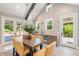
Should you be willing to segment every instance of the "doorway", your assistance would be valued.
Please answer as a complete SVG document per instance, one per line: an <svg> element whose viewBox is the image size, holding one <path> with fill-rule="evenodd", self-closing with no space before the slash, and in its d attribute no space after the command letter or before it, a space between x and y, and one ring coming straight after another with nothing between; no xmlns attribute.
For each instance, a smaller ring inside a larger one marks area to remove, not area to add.
<svg viewBox="0 0 79 59"><path fill-rule="evenodd" d="M75 13L71 13L73 14L68 14L60 17L61 20L60 25L61 23L60 28L61 26L60 33L61 31L60 36L60 44L66 46L74 48L76 47L77 35L76 36L77 32L76 26L77 28L76 24L78 24L76 22L77 18L77 14Z"/></svg>

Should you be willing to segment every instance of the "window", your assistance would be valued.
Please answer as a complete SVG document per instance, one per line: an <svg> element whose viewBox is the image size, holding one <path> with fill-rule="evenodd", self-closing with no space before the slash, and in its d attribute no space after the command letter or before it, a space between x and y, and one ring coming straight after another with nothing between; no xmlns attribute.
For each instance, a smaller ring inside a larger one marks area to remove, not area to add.
<svg viewBox="0 0 79 59"><path fill-rule="evenodd" d="M36 21L35 25L36 29L36 31L39 31L40 27L40 21Z"/></svg>
<svg viewBox="0 0 79 59"><path fill-rule="evenodd" d="M5 32L8 32L9 33L13 32L13 22L9 20L6 20L5 23Z"/></svg>
<svg viewBox="0 0 79 59"><path fill-rule="evenodd" d="M7 42L12 40L11 34L12 36L13 32L13 21L9 20L5 20L5 35L4 36L5 40L3 41Z"/></svg>
<svg viewBox="0 0 79 59"><path fill-rule="evenodd" d="M52 29L53 22L52 24L53 19L47 19L46 22L46 31L51 31Z"/></svg>
<svg viewBox="0 0 79 59"><path fill-rule="evenodd" d="M46 12L48 12L52 11L53 7L52 9L52 4L48 4L50 5L47 5L46 10Z"/></svg>

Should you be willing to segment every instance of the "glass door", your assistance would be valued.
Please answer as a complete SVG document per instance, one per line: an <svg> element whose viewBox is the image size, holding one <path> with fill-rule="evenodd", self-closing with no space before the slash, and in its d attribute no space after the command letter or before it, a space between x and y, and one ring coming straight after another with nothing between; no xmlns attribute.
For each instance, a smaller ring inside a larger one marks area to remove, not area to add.
<svg viewBox="0 0 79 59"><path fill-rule="evenodd" d="M66 46L74 48L76 48L77 44L76 41L77 43L77 16L76 18L77 14L75 13L71 13L73 14L69 14L61 16L61 20L60 25L61 23L60 28L60 44Z"/></svg>
<svg viewBox="0 0 79 59"><path fill-rule="evenodd" d="M13 21L9 20L5 20L4 23L4 43L11 42L12 41L13 29Z"/></svg>
<svg viewBox="0 0 79 59"><path fill-rule="evenodd" d="M9 21L7 17L2 17L1 20L1 34L0 32L1 36L1 45L4 47L0 48L2 50L8 50L13 48L12 39L12 38L14 31L14 26L13 26L15 22L11 19L9 17ZM6 19L7 19L7 20L6 21Z"/></svg>
<svg viewBox="0 0 79 59"><path fill-rule="evenodd" d="M63 19L63 26L62 39L62 43L71 47L72 47L74 42L73 33L73 18L71 17L72 18L67 18Z"/></svg>

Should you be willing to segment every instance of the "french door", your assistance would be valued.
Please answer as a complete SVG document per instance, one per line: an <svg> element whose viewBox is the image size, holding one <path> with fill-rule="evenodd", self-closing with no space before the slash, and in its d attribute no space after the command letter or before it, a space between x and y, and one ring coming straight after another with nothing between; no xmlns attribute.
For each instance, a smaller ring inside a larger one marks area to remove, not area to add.
<svg viewBox="0 0 79 59"><path fill-rule="evenodd" d="M16 29L16 25L15 27L16 23L17 22L13 20L15 19L10 17L1 16L1 21L0 19L1 23L1 31L0 29L1 33L1 45L5 45L12 44L13 40L12 42L12 36L13 36Z"/></svg>
<svg viewBox="0 0 79 59"><path fill-rule="evenodd" d="M66 46L74 48L76 47L77 37L77 14L75 13L70 13L72 14L67 14L60 17L61 22L60 23L60 29L61 27L60 32L60 44Z"/></svg>

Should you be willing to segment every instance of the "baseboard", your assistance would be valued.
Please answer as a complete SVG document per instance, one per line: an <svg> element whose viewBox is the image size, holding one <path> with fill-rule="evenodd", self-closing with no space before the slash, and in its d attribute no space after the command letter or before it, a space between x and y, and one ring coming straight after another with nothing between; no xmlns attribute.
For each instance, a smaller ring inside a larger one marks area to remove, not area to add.
<svg viewBox="0 0 79 59"><path fill-rule="evenodd" d="M79 50L79 47L76 48L67 46L61 44L61 46L68 47L68 48L72 48L78 50Z"/></svg>
<svg viewBox="0 0 79 59"><path fill-rule="evenodd" d="M62 44L60 45L66 47L71 48L76 49L76 48L68 46L66 46Z"/></svg>

